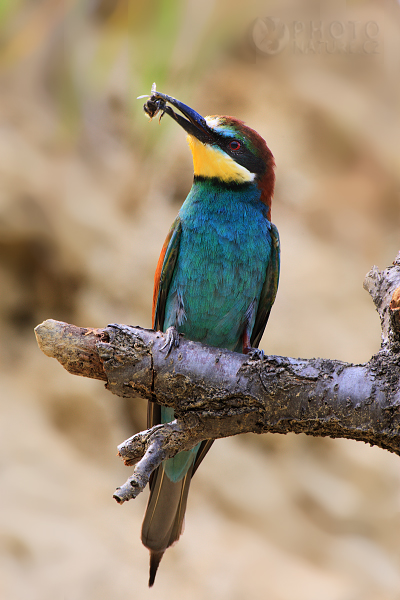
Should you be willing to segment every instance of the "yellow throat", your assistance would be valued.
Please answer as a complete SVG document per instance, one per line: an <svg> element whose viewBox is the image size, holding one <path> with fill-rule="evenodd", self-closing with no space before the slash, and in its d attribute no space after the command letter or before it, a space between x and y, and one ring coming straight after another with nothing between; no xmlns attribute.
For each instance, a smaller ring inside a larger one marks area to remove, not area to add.
<svg viewBox="0 0 400 600"><path fill-rule="evenodd" d="M188 135L187 139L192 152L193 158L194 175L212 178L217 178L223 181L241 183L252 181L254 180L255 175L245 168L237 163L219 147L202 143L192 135ZM210 126L215 118L206 117L206 120Z"/></svg>

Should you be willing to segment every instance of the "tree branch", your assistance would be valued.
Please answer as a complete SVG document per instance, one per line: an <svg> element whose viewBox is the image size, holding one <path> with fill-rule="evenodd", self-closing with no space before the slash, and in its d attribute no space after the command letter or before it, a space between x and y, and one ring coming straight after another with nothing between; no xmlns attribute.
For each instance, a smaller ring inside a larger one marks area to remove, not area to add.
<svg viewBox="0 0 400 600"><path fill-rule="evenodd" d="M55 357L69 372L106 381L106 388L116 395L127 397L140 396L175 409L176 420L136 434L119 446L119 453L127 465L136 464L133 474L124 485L116 490L114 497L120 503L135 497L144 489L153 470L164 460L183 450L188 450L203 440L220 438L246 432L303 433L316 436L342 437L363 441L400 454L400 253L392 266L380 273L375 266L366 277L364 285L371 295L381 318L382 330L382 348L367 363L360 365L325 359L296 359L269 355L261 359L207 346L180 338L180 346L168 355L161 349L164 343L164 334L136 327L114 324L102 329L86 329L49 319L36 327L35 331L39 346L47 356Z"/></svg>

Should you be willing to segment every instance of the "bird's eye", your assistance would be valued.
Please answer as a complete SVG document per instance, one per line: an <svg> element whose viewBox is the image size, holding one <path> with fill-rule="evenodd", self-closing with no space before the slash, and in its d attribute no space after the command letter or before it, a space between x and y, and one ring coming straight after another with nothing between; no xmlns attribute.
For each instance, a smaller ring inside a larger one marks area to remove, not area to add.
<svg viewBox="0 0 400 600"><path fill-rule="evenodd" d="M232 140L229 144L229 146L230 150L235 151L239 150L241 148L242 144L237 140Z"/></svg>

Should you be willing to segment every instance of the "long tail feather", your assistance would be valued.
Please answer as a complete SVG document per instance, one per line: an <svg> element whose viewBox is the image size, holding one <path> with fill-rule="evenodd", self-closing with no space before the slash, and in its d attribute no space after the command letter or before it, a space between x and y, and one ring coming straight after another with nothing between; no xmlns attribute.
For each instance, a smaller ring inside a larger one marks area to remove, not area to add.
<svg viewBox="0 0 400 600"><path fill-rule="evenodd" d="M150 565L149 588L153 585L159 564L166 549L178 540L183 530L184 520L189 489L192 476L212 444L210 440L202 443L194 455L192 462L187 463L188 467L184 476L178 480L172 481L171 477L179 473L179 460L171 471L171 464L167 465L165 469L163 464L154 471L150 479L150 495L142 526L142 542L150 551ZM148 427L160 422L165 422L162 417L162 408L155 403L149 402L148 409ZM191 459L187 455L182 464ZM173 419L173 413L168 418Z"/></svg>
<svg viewBox="0 0 400 600"><path fill-rule="evenodd" d="M182 532L189 488L192 474L192 466L183 479L175 483L170 480L161 465L157 471L152 482L150 495L142 527L142 542L150 551L150 568L149 587L153 585L158 566L166 549L179 539Z"/></svg>

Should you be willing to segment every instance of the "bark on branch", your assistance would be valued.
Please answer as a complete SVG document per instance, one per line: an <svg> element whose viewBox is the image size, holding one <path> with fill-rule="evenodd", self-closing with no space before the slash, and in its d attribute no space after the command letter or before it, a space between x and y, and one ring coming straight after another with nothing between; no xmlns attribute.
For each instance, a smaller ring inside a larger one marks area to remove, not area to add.
<svg viewBox="0 0 400 600"><path fill-rule="evenodd" d="M136 434L119 446L119 453L127 465L136 464L132 477L114 493L114 497L120 503L135 497L144 489L153 470L164 460L183 450L193 448L199 441L224 437L246 432L303 433L316 436L340 437L363 441L400 454L400 253L392 266L381 273L375 266L366 277L364 285L371 295L381 319L382 329L382 348L366 364L357 365L328 359L296 359L287 357L269 356L259 359L181 339L180 346L168 355L161 349L165 340L162 333L131 326L112 324L103 329L86 329L49 319L36 327L35 331L39 346L47 356L56 358L69 372L106 381L106 389L122 397L140 396L175 409L176 420Z"/></svg>

